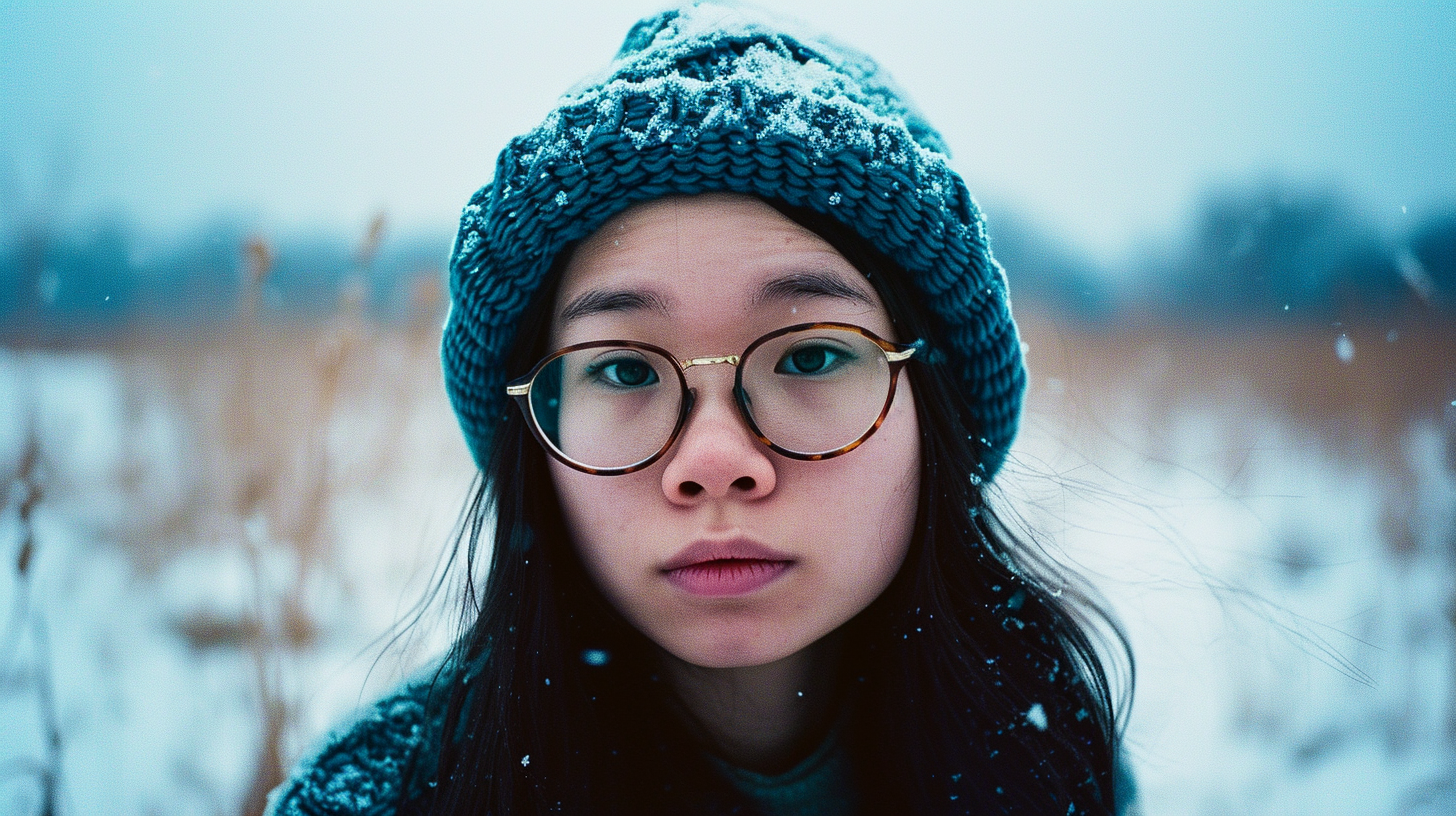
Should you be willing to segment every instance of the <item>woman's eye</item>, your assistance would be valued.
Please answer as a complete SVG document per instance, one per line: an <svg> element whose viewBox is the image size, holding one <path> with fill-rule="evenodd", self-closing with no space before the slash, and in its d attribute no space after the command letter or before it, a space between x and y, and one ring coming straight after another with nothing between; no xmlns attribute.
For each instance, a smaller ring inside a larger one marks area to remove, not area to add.
<svg viewBox="0 0 1456 816"><path fill-rule="evenodd" d="M592 366L590 372L593 377L601 380L612 386L627 388L638 388L656 383L658 379L656 371L645 361L638 359L619 359L601 361Z"/></svg>
<svg viewBox="0 0 1456 816"><path fill-rule="evenodd" d="M795 375L810 375L827 373L848 361L850 356L845 350L825 345L802 345L788 351L775 367L775 373Z"/></svg>

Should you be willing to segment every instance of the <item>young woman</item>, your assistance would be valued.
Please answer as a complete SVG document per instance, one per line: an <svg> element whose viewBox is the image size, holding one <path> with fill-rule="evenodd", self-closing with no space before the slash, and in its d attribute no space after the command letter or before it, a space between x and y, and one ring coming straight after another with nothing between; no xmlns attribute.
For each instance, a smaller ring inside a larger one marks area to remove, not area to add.
<svg viewBox="0 0 1456 816"><path fill-rule="evenodd" d="M274 813L631 814L1114 813L1122 803L1115 785L1116 719L1096 635L1117 630L1051 565L1010 536L983 499L1015 432L1025 377L1002 274L987 249L980 216L937 136L868 57L736 8L695 4L638 23L606 77L568 95L541 126L506 146L492 181L467 205L452 259L452 305L442 344L447 389L483 476L463 529L466 571L490 548L483 587L467 582L463 633L436 670L379 704L304 766L275 796Z"/></svg>

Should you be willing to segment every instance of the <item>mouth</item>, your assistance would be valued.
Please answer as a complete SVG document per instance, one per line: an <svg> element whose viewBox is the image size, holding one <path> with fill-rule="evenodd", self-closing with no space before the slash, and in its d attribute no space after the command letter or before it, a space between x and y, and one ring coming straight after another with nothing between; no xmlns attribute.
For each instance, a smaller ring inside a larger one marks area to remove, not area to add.
<svg viewBox="0 0 1456 816"><path fill-rule="evenodd" d="M745 538L723 541L697 540L663 566L661 571L670 583L691 594L706 597L726 597L748 594L772 583L795 564L793 558Z"/></svg>

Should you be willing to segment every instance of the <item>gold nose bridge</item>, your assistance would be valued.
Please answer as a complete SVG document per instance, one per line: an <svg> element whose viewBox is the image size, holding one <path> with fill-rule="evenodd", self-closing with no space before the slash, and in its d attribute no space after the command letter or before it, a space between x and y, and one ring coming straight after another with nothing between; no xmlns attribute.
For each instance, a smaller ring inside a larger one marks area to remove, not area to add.
<svg viewBox="0 0 1456 816"><path fill-rule="evenodd" d="M715 356L691 358L678 361L679 366L684 370L696 366L719 364L728 364L736 367L740 361L740 356L736 355L727 355L725 356Z"/></svg>

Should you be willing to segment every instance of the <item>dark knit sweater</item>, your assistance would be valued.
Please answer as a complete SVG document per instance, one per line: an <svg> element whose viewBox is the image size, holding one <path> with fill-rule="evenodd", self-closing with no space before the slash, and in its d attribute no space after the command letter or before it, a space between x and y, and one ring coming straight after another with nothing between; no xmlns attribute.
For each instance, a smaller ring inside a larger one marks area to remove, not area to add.
<svg viewBox="0 0 1456 816"><path fill-rule="evenodd" d="M419 794L434 770L434 756L423 752L415 759L415 751L439 743L439 722L429 715L425 701L430 685L428 678L406 684L398 691L366 709L355 721L335 732L313 758L300 764L289 780L270 794L266 816L393 816L397 812L402 790L408 789L407 799ZM853 812L855 797L847 759L840 741L841 723L815 752L786 773L768 776L739 769L713 757L710 762L750 801L767 816L846 816ZM1115 777L1117 813L1127 813L1136 796L1136 786L1125 762L1119 762Z"/></svg>
<svg viewBox="0 0 1456 816"><path fill-rule="evenodd" d="M434 757L414 753L439 741L439 724L425 704L429 681L413 682L365 710L360 717L334 734L313 758L300 764L290 779L271 794L266 816L391 816L397 812L403 790L410 799L419 793L434 769ZM847 759L836 727L817 750L793 768L779 775L765 775L737 768L715 757L710 763L765 816L851 816L855 798Z"/></svg>
<svg viewBox="0 0 1456 816"><path fill-rule="evenodd" d="M300 764L289 780L270 794L266 816L386 816L396 813L408 772L412 794L424 783L426 766L433 771L433 760L420 756L414 769L408 767L418 748L438 743L438 723L427 715L425 698L430 686L427 680L405 684L400 690L369 707L354 722L335 732L313 758Z"/></svg>

